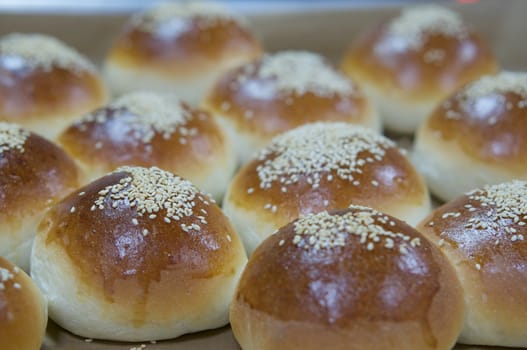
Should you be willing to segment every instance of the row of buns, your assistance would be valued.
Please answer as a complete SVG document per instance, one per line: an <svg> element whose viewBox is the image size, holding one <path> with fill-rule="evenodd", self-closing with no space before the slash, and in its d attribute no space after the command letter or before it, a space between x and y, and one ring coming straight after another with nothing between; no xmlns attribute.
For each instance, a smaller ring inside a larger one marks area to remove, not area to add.
<svg viewBox="0 0 527 350"><path fill-rule="evenodd" d="M423 221L430 210L430 191L445 201L484 185L522 177L523 109L527 107L527 80L525 74L504 72L463 85L481 75L497 73L497 64L482 40L451 11L433 5L409 9L358 41L345 56L342 66L348 78L315 53L288 51L262 56L262 49L242 20L211 4L193 3L182 5L161 5L132 18L108 56L104 70L112 93L125 94L108 103L108 91L94 67L78 54L49 36L14 34L0 40L0 119L23 124L0 123L2 231L0 253L28 271L46 298L51 318L64 328L87 338L139 341L165 339L226 324L230 318L236 338L244 349L345 348L356 342L356 348L447 349L457 340L484 345L527 346L523 331L524 250L523 227L525 183L514 182L481 189L443 207ZM380 133L382 117L385 128L410 133L420 124L411 158ZM2 282L14 289L13 267L3 260ZM39 343L46 321L31 326ZM30 300L44 308L37 289L32 286ZM12 339L8 330L0 339ZM43 134L58 145L28 130ZM512 289L509 300L500 300ZM223 201L221 211L214 199ZM418 227L420 233L402 221Z"/></svg>

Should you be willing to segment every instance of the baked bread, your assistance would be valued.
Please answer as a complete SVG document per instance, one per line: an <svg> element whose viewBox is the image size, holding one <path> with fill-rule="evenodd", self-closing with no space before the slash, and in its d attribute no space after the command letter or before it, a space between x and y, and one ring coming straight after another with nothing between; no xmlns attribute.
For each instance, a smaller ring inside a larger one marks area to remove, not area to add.
<svg viewBox="0 0 527 350"><path fill-rule="evenodd" d="M342 121L367 126L377 131L381 129L380 120L374 108L363 94L360 87L335 69L321 56L315 53L300 51L285 51L265 56L261 59L232 70L222 76L213 88L204 102L203 107L210 111L226 129L236 143L240 159L243 164L250 159L256 151L267 145L274 136L309 122L324 121Z"/></svg>
<svg viewBox="0 0 527 350"><path fill-rule="evenodd" d="M459 339L459 343L527 348L527 335L524 328L527 323L527 243L525 239L527 235L526 225L527 215L527 183L522 181L513 181L495 185L489 185L461 196L437 209L419 225L418 229L430 240L443 251L455 268L464 290L467 311L463 329Z"/></svg>
<svg viewBox="0 0 527 350"><path fill-rule="evenodd" d="M363 87L366 95L370 97L378 109L386 129L401 133L413 133L421 123L440 102L458 88L482 75L496 73L498 66L495 57L482 37L462 20L460 15L447 8L432 4L409 7L402 10L401 14L363 33L345 54L342 63L342 69Z"/></svg>
<svg viewBox="0 0 527 350"><path fill-rule="evenodd" d="M88 60L73 49L56 39L42 34L23 34L13 33L0 38L0 120L17 123L52 140L66 125L79 116L105 103L106 99L106 89L96 69Z"/></svg>
<svg viewBox="0 0 527 350"><path fill-rule="evenodd" d="M39 350L44 339L47 322L47 309L45 299L38 288L26 273L16 266L1 257L0 258L0 339L2 350Z"/></svg>
<svg viewBox="0 0 527 350"><path fill-rule="evenodd" d="M144 341L174 338L183 334L222 326L228 324L228 309L236 283L247 260L241 241L218 206L189 182L158 168L124 167L93 182L71 194L52 208L43 220L32 251L31 272L34 280L48 298L50 317L62 327L78 335L89 338L128 341Z"/></svg>
<svg viewBox="0 0 527 350"><path fill-rule="evenodd" d="M47 209L78 186L78 171L74 163L62 149L44 138L25 129L15 124L0 122L0 256L6 258L25 270L29 272L29 262L31 246L41 219Z"/></svg>
<svg viewBox="0 0 527 350"><path fill-rule="evenodd" d="M243 19L230 13L219 4L199 1L182 1L161 3L131 18L112 47L105 62L104 73L113 92L118 95L136 90L149 90L161 92L173 92L183 100L194 105L200 102L206 92L223 72L260 56L263 49L251 33Z"/></svg>
<svg viewBox="0 0 527 350"><path fill-rule="evenodd" d="M471 190L487 184L494 184L515 179L527 179L527 170L525 166L527 159L527 73L503 72L493 76L485 76L469 84L441 103L422 125L417 133L412 157L416 165L425 178L433 194L446 201L451 200Z"/></svg>
<svg viewBox="0 0 527 350"><path fill-rule="evenodd" d="M345 123L314 123L305 125L278 136L250 162L239 170L231 182L223 202L223 209L231 219L236 230L241 236L249 253L262 241L275 230L302 215L327 210L347 207L351 204L367 205L395 216L412 224L416 224L430 212L430 200L426 185L411 163L392 141L365 128Z"/></svg>
<svg viewBox="0 0 527 350"><path fill-rule="evenodd" d="M463 325L464 309L462 289L453 268L442 253L413 228L401 221L369 208L354 206L346 209L307 215L281 228L261 244L251 257L240 279L230 310L230 320L234 335L244 350L317 350L321 349L348 350L399 350L448 350L452 348Z"/></svg>
<svg viewBox="0 0 527 350"><path fill-rule="evenodd" d="M60 143L71 156L78 161L83 170L88 182L125 165L156 166L188 179L201 189L212 194L215 199L221 199L235 171L236 159L232 145L213 118L207 112L190 107L171 94L159 94L147 92L134 92L122 96L111 103L85 116L73 124L62 133L58 139Z"/></svg>

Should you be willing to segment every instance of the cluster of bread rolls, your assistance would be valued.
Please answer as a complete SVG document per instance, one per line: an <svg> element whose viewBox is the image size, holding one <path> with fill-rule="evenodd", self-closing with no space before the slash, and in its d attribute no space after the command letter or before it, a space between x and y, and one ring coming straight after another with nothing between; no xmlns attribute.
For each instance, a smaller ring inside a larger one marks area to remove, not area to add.
<svg viewBox="0 0 527 350"><path fill-rule="evenodd" d="M103 73L79 53L54 38L38 34L11 34L0 38L0 344L7 349L40 349L48 316L61 327L81 337L119 341L145 341L169 339L231 323L234 335L243 349L423 349L448 350L456 343L527 347L527 242L527 188L523 167L527 109L527 74L501 71L486 41L454 11L434 5L413 6L360 35L343 56L340 70L320 54L304 51L265 53L246 20L216 4L202 2L162 3L130 18L103 63ZM415 146L410 155L381 133L383 127L390 132L415 135ZM430 193L447 203L432 211Z"/></svg>

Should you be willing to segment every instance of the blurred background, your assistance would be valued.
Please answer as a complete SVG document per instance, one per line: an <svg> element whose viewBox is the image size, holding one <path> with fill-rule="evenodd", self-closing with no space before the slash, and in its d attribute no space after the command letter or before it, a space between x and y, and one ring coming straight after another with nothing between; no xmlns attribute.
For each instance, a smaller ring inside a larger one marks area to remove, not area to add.
<svg viewBox="0 0 527 350"><path fill-rule="evenodd" d="M272 51L287 49L303 49L317 51L336 61L360 30L396 13L403 6L412 4L434 2L449 6L460 12L471 23L489 40L499 59L507 69L527 70L527 45L523 45L523 36L527 31L527 22L524 17L527 12L527 0L439 0L435 1L413 0L359 0L323 1L307 0L265 1L259 0L249 1L225 0L219 2L223 3L229 8L248 17L250 25L263 42L267 50ZM142 0L0 0L0 35L12 32L40 32L56 36L86 54L93 60L99 63L130 14L154 4L158 1Z"/></svg>

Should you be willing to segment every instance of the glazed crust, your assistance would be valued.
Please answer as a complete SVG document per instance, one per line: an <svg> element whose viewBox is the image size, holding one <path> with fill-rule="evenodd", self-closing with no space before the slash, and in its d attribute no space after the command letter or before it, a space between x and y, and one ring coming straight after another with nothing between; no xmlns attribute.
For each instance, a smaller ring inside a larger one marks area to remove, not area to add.
<svg viewBox="0 0 527 350"><path fill-rule="evenodd" d="M420 237L421 245L410 248L404 255L396 246L404 240L395 239L395 248L380 246L370 249L361 240L361 235L347 235L342 246L320 249L307 248L296 243L295 222L285 226L262 243L253 254L241 278L231 309L231 321L236 338L246 340L240 345L254 344L247 349L279 349L298 348L315 349L322 344L338 349L381 349L391 340L398 340L397 346L403 349L450 349L459 332L464 314L462 292L454 272L445 257L416 231L401 221L388 217L383 229L408 235L410 241ZM358 209L330 211L330 215L341 215ZM311 339L305 342L301 339Z"/></svg>

